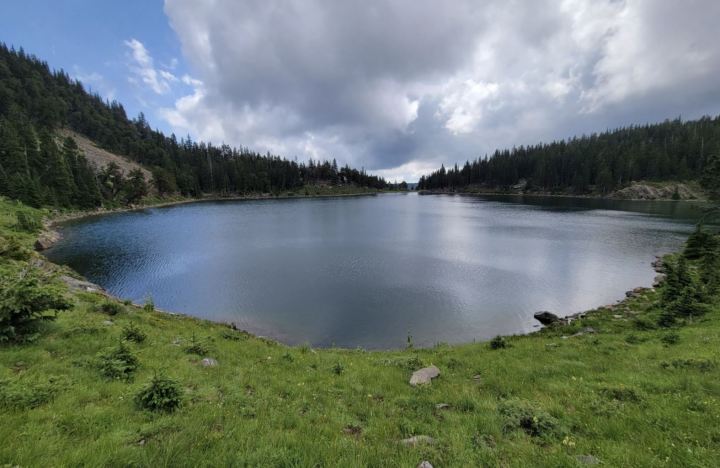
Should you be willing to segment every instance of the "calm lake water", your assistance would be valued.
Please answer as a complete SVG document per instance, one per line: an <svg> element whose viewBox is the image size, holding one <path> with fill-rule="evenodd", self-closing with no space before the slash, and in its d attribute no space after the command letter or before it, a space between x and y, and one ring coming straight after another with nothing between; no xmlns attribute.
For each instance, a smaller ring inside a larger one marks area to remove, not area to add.
<svg viewBox="0 0 720 468"><path fill-rule="evenodd" d="M409 333L417 346L485 340L496 335L529 332L537 326L531 315L541 309L565 315L617 301L632 287L651 285L655 274L650 265L656 255L676 250L691 230L700 210L682 202L638 202L551 198L451 196L422 196L412 193L362 197L249 201L203 202L89 218L64 224L62 241L46 253L51 260L68 265L116 295L140 303L150 295L159 308L219 321L235 322L241 328L292 344L307 342L316 346L395 348L404 346Z"/></svg>

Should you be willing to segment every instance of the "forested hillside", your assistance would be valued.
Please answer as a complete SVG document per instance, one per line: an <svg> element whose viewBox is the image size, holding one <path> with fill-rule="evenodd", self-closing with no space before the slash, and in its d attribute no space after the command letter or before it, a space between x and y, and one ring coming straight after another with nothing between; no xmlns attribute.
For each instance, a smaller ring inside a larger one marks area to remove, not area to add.
<svg viewBox="0 0 720 468"><path fill-rule="evenodd" d="M334 161L299 163L268 154L259 154L248 149L194 142L189 137L181 140L152 129L142 114L133 120L128 118L122 105L117 102L107 102L97 95L88 93L80 82L71 78L65 71L52 71L47 64L35 57L0 44L0 194L21 200L33 206L51 205L55 206L88 208L107 203L131 203L146 195L148 182L139 170L124 174L113 164L96 173L71 138L59 140L56 133L59 129L68 128L89 138L106 150L129 157L152 171L152 183L160 194L179 193L185 196L196 196L207 193L226 194L275 193L321 182L331 184L348 184L379 189L387 187L385 180L348 167L339 168Z"/></svg>
<svg viewBox="0 0 720 468"><path fill-rule="evenodd" d="M445 189L456 190L475 185L496 189L509 188L525 180L527 189L543 191L561 191L582 194L594 192L602 195L623 187L634 181L697 180L708 190L717 192L720 182L720 116L714 118L704 117L698 120L684 122L680 119L650 125L634 126L568 140L504 150L449 169L443 167L429 175L420 178L418 189Z"/></svg>

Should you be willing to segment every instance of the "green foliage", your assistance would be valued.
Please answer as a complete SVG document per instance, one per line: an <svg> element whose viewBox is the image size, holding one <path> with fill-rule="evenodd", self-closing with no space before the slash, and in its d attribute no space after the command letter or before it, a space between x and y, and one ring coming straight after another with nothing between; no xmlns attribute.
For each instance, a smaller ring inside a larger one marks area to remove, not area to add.
<svg viewBox="0 0 720 468"><path fill-rule="evenodd" d="M340 375L344 372L345 368L340 362L338 362L334 364L332 368L332 372L336 375Z"/></svg>
<svg viewBox="0 0 720 468"><path fill-rule="evenodd" d="M53 400L59 390L59 384L58 379L51 377L47 381L41 382L25 382L6 380L0 379L0 408L8 408L17 410L37 408Z"/></svg>
<svg viewBox="0 0 720 468"><path fill-rule="evenodd" d="M493 154L447 169L443 166L429 175L422 176L418 183L418 190L456 190L474 186L492 189L508 189L522 180L527 181L527 189L568 193L585 193L595 187L595 193L604 194L635 181L646 180L659 181L697 179L711 195L720 199L720 117L704 117L695 121L682 121L678 119L650 125L633 126L550 143L496 150ZM678 199L680 194L676 191L672 196Z"/></svg>
<svg viewBox="0 0 720 468"><path fill-rule="evenodd" d="M184 348L186 353L191 354L195 354L201 356L207 355L209 352L209 346L205 340L202 340L196 337L197 336L193 333L188 343Z"/></svg>
<svg viewBox="0 0 720 468"><path fill-rule="evenodd" d="M133 323L130 323L124 327L122 331L122 336L124 340L133 342L138 343L142 343L146 340L147 336L145 332Z"/></svg>
<svg viewBox="0 0 720 468"><path fill-rule="evenodd" d="M14 341L29 340L35 338L39 323L45 320L50 320L56 318L54 312L68 309L71 305L64 297L61 289L56 286L49 284L47 278L43 277L36 269L30 268L19 269L8 267L0 273L0 342L14 340Z"/></svg>
<svg viewBox="0 0 720 468"><path fill-rule="evenodd" d="M512 399L501 402L498 409L500 414L505 419L504 430L507 432L520 429L532 437L545 438L552 438L561 435L563 431L558 420L540 408L536 404L529 401L518 399Z"/></svg>
<svg viewBox="0 0 720 468"><path fill-rule="evenodd" d="M31 254L30 250L14 235L4 237L0 236L0 257L20 261L28 260Z"/></svg>
<svg viewBox="0 0 720 468"><path fill-rule="evenodd" d="M709 251L711 251L717 248L717 242L712 234L708 232L704 229L702 224L698 224L694 232L689 237L686 242L684 251L683 252L684 257L691 260L695 260L701 258Z"/></svg>
<svg viewBox="0 0 720 468"><path fill-rule="evenodd" d="M99 311L108 315L113 316L123 312L124 310L123 306L116 302L111 300L107 300L103 302L98 306Z"/></svg>
<svg viewBox="0 0 720 468"><path fill-rule="evenodd" d="M149 383L136 394L135 401L139 408L146 410L158 412L172 412L179 408L182 402L182 390L177 382L167 377L160 375L155 375Z"/></svg>
<svg viewBox="0 0 720 468"><path fill-rule="evenodd" d="M680 340L680 335L677 333L667 333L661 337L661 341L666 345L670 346L672 345L676 345Z"/></svg>
<svg viewBox="0 0 720 468"><path fill-rule="evenodd" d="M42 223L38 216L32 213L25 210L16 211L17 226L19 230L30 233L35 233L39 231L42 227Z"/></svg>
<svg viewBox="0 0 720 468"><path fill-rule="evenodd" d="M125 343L120 342L118 346L104 353L99 356L98 364L101 374L108 379L127 380L132 379L133 375L138 368L139 362L137 358Z"/></svg>
<svg viewBox="0 0 720 468"><path fill-rule="evenodd" d="M271 193L278 194L298 190L305 184L336 187L347 186L381 189L391 187L384 179L366 174L364 170L338 167L336 161L311 161L306 164L248 150L195 142L189 138L178 141L174 134L168 137L152 128L142 113L134 120L129 119L122 105L117 102L108 102L89 92L62 71L51 71L45 63L33 57L0 44L0 182L0 193L37 207L47 205L88 209L104 204L112 206L136 203L148 194L149 188L143 172L135 170L125 174L112 162L96 174L73 138L66 136L59 147L55 132L61 128L68 128L89 138L105 149L128 157L152 170L154 187L160 195L179 193L184 196L197 196L207 193L226 194Z"/></svg>
<svg viewBox="0 0 720 468"><path fill-rule="evenodd" d="M148 297L145 301L144 305L143 306L143 310L146 312L152 312L155 310L155 306L152 298Z"/></svg>
<svg viewBox="0 0 720 468"><path fill-rule="evenodd" d="M508 343L506 341L504 337L498 335L498 336L494 337L489 343L489 347L494 350L503 349L507 347L508 347Z"/></svg>

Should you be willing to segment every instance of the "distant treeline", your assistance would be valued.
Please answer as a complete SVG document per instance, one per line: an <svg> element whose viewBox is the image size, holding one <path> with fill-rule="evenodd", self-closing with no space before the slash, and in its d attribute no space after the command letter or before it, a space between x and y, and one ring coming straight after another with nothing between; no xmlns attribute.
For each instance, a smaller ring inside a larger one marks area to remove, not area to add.
<svg viewBox="0 0 720 468"><path fill-rule="evenodd" d="M338 168L335 161L300 163L269 154L260 154L247 149L193 142L189 137L178 141L175 135L167 136L151 128L143 115L130 121L120 103L106 101L96 94L89 94L81 83L62 71L54 71L44 62L35 57L0 44L0 194L16 198L35 206L45 205L91 207L105 202L130 203L148 189L140 184L144 179L141 172L123 175L114 167L108 167L109 173L95 173L72 141L59 142L53 137L59 128L69 128L89 138L109 151L126 156L152 170L154 186L160 194L177 193L187 196L197 196L205 193L228 194L257 193L277 193L316 183L349 184L378 189L388 188L386 180L349 167Z"/></svg>
<svg viewBox="0 0 720 468"><path fill-rule="evenodd" d="M709 190L720 190L720 117L704 117L698 120L684 122L680 119L649 125L633 126L562 141L504 150L449 169L443 167L419 180L418 189L441 189L458 190L473 184L496 189L510 188L524 180L528 188L543 191L568 191L580 194L593 192L605 194L635 181L698 180Z"/></svg>

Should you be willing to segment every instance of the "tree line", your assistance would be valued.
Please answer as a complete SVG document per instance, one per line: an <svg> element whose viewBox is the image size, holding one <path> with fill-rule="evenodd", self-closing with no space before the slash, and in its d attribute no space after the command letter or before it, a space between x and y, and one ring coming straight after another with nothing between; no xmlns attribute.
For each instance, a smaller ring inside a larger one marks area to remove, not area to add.
<svg viewBox="0 0 720 468"><path fill-rule="evenodd" d="M101 99L99 95L88 92L81 83L62 70L51 70L47 63L22 51L0 44L0 194L19 199L33 206L51 205L60 206L93 207L105 203L131 203L149 189L142 184L142 171L124 174L115 166L99 172L94 170L70 138L60 142L56 137L56 130L67 127L89 138L106 150L124 155L150 169L154 188L160 195L178 193L184 196L197 196L208 193L222 194L271 193L295 190L307 184L349 184L377 189L393 188L384 179L350 167L338 167L336 161L310 161L306 163L288 160L275 155L258 153L244 147L237 148L194 141L188 136L179 140L174 134L169 136L151 128L143 114L129 120L121 103Z"/></svg>
<svg viewBox="0 0 720 468"><path fill-rule="evenodd" d="M525 185L527 189L549 192L559 191L580 194L593 192L605 194L636 181L699 180L706 189L717 192L720 185L720 116L688 121L677 119L654 124L632 126L560 141L495 151L492 155L480 157L463 165L447 169L443 167L419 180L418 190L457 190L473 185L495 189L508 189L518 184Z"/></svg>

